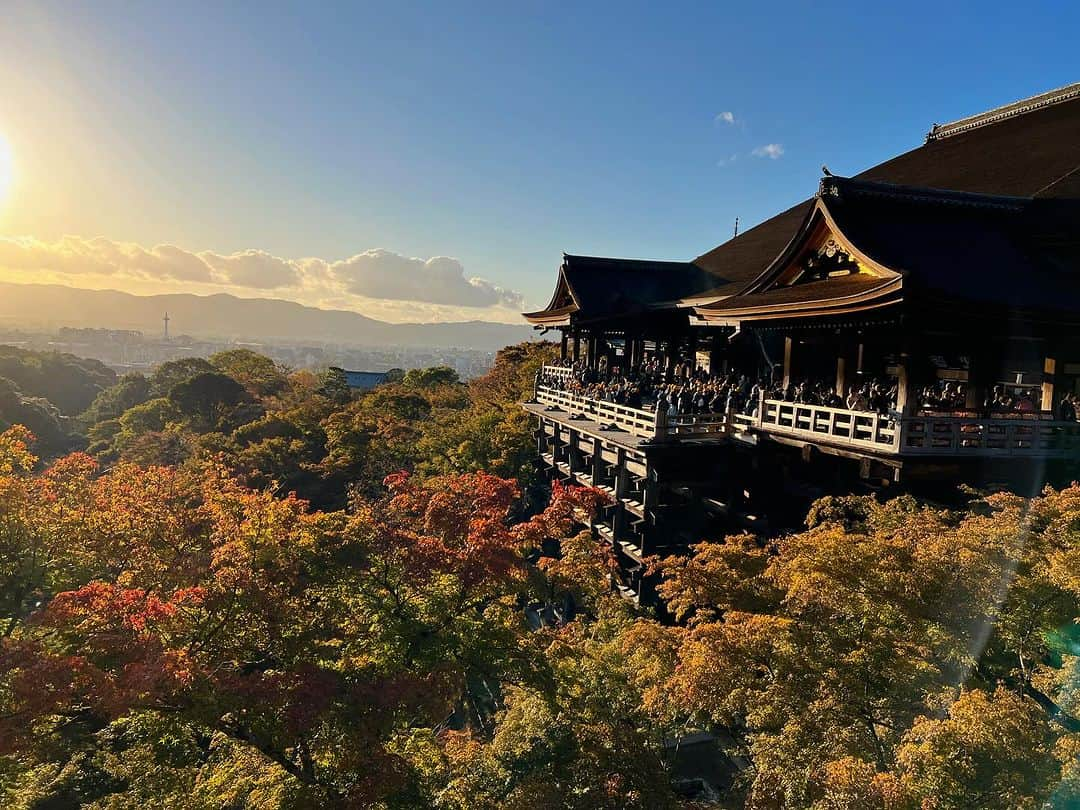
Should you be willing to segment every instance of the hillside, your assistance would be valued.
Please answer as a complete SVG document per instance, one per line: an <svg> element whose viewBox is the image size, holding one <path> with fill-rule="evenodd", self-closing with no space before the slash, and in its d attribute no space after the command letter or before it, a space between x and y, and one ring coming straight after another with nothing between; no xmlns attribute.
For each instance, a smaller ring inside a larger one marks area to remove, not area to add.
<svg viewBox="0 0 1080 810"><path fill-rule="evenodd" d="M382 345L468 348L493 350L528 339L534 334L525 326L478 321L423 324L391 324L348 311L319 309L284 300L256 298L248 299L225 294L210 295L176 294L141 296L110 290L89 290L58 285L0 283L0 326L42 329L95 327L139 330L149 335L160 333L162 314L168 311L174 333L205 337L292 341L323 341L352 345Z"/></svg>

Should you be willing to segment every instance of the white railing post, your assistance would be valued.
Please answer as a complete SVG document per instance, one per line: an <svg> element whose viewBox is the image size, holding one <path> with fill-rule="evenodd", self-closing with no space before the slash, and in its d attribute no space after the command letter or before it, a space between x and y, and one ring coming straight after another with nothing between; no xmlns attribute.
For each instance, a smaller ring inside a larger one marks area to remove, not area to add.
<svg viewBox="0 0 1080 810"><path fill-rule="evenodd" d="M654 438L659 440L666 437L668 425L668 414L667 409L662 406L662 400L659 400L656 407L654 425Z"/></svg>

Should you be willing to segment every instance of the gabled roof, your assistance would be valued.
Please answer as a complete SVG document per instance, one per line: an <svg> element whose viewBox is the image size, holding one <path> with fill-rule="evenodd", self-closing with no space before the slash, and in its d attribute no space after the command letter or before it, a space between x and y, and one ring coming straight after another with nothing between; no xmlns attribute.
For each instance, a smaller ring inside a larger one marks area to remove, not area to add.
<svg viewBox="0 0 1080 810"><path fill-rule="evenodd" d="M926 190L941 204L944 200L942 189L985 196L1057 200L1080 197L1080 84L1076 84L934 128L923 145L865 171L854 178L867 184L858 192L853 180L841 180L850 196L880 194L871 185L892 184L890 195L897 210L879 216L911 216L920 221L901 225L901 219L874 222L869 203L828 210L839 217L843 208L848 219L846 226L899 265L922 262L905 243L905 228L922 227L925 240L950 241L951 247L940 245L941 255L970 266L977 251L986 262L996 243L999 258L1012 251L1011 267L1020 267L1027 248L1015 250L989 234L961 258L963 241L987 226L972 219L941 217L936 223L919 219L911 192L897 191L896 185ZM565 255L553 300L544 310L524 315L533 324L550 326L622 316L675 307L678 303L699 310L748 290L784 251L816 208L813 198L797 204L689 262L660 262ZM1068 234L1056 233L1057 252L1073 260ZM1031 288L1031 302L1047 302L1047 290L1036 291L1037 284ZM1042 208L1042 217L1068 216ZM1051 253L1043 249L1038 262L1051 261Z"/></svg>
<svg viewBox="0 0 1080 810"><path fill-rule="evenodd" d="M860 173L856 179L938 189L948 189L995 195L1058 198L1080 196L1080 85L1073 85L1056 92L1037 96L941 127L921 146ZM733 280L755 278L784 248L813 206L813 200L806 200L696 258L693 263ZM713 290L718 298L730 293L730 288Z"/></svg>
<svg viewBox="0 0 1080 810"><path fill-rule="evenodd" d="M579 320L636 314L666 306L673 308L679 300L725 283L724 279L689 262L653 261L581 256L564 254L556 289L550 302L544 310L523 314L533 324L550 326L566 324L572 314Z"/></svg>
<svg viewBox="0 0 1080 810"><path fill-rule="evenodd" d="M969 303L1022 313L1068 313L1073 320L1080 316L1080 200L1039 199L894 185L828 176L822 180L819 194L793 239L767 267L737 295L695 308L697 314L712 322L815 315L875 308L907 301ZM812 235L825 227L864 263L876 269L874 274L858 274L783 287L780 282L786 269L804 253Z"/></svg>

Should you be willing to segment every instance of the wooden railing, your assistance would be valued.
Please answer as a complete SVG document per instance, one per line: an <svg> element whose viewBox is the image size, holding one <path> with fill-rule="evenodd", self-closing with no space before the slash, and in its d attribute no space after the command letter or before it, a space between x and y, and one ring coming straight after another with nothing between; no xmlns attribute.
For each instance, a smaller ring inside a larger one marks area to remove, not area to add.
<svg viewBox="0 0 1080 810"><path fill-rule="evenodd" d="M1032 456L1051 458L1080 457L1080 423L1055 421L1037 413L1026 418L1008 418L949 415L898 416L765 399L753 413L671 414L606 402L537 384L536 401L651 440L678 439L718 439L731 436L775 435L869 452L880 455L923 456ZM545 367L544 374L554 371L572 378L572 368Z"/></svg>
<svg viewBox="0 0 1080 810"><path fill-rule="evenodd" d="M1058 421L1036 414L1026 418L1013 418L958 416L926 416L905 418L899 451L902 455L999 456L1033 456L1053 458L1080 457L1080 423Z"/></svg>
<svg viewBox="0 0 1080 810"><path fill-rule="evenodd" d="M606 425L610 424L638 436L646 438L655 438L657 434L656 414L650 411L598 400L541 385L537 387L536 396L537 401L548 406L559 408L573 414L579 414Z"/></svg>
<svg viewBox="0 0 1080 810"><path fill-rule="evenodd" d="M672 416L668 416L666 434L676 436L684 439L695 438L703 439L718 438L727 435L731 424L731 419L727 413L707 413L703 414L683 414Z"/></svg>
<svg viewBox="0 0 1080 810"><path fill-rule="evenodd" d="M556 379L568 382L574 378L574 369L569 367L561 366L544 365L542 368L542 374L549 379Z"/></svg>
<svg viewBox="0 0 1080 810"><path fill-rule="evenodd" d="M871 412L858 411L774 400L764 400L761 405L758 429L770 433L785 434L801 438L816 438L831 444L844 445L879 452L896 450L898 435L896 419Z"/></svg>
<svg viewBox="0 0 1080 810"><path fill-rule="evenodd" d="M725 434L730 422L725 414L688 414L669 417L665 411L658 414L654 410L640 409L586 397L540 385L536 391L536 400L543 404L587 417L604 425L611 425L643 438L659 440L672 435L683 439L696 438L714 438Z"/></svg>

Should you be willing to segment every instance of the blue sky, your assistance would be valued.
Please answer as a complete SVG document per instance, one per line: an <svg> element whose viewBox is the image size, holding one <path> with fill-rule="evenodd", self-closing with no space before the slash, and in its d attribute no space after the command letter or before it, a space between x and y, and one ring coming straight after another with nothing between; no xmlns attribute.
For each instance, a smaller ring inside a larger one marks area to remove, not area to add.
<svg viewBox="0 0 1080 810"><path fill-rule="evenodd" d="M746 227L814 192L823 162L835 173L850 174L919 144L928 127L1080 79L1080 4L830 4L553 3L280 5L269 3L190 4L94 2L11 5L0 38L0 134L10 142L16 178L0 216L0 234L23 240L0 255L9 275L142 290L219 288L356 308L387 318L511 317L515 307L545 304L562 251L687 260L729 237L736 215ZM253 274L265 257L288 260L298 279L279 286L247 283L228 260L245 251ZM209 264L156 274L154 246L175 246ZM474 302L453 275L488 279ZM305 287L325 271L347 287ZM421 282L399 291L392 282L412 272ZM427 290L423 273L444 274ZM450 256L456 263L408 262ZM297 265L312 256L322 265Z"/></svg>

